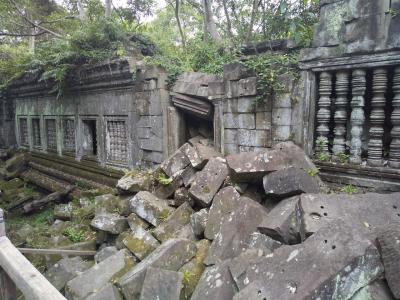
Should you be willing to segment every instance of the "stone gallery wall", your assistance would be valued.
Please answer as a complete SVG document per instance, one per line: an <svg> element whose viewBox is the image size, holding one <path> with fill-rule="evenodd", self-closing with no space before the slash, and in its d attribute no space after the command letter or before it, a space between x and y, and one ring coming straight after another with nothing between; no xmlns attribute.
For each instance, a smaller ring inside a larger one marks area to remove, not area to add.
<svg viewBox="0 0 400 300"><path fill-rule="evenodd" d="M0 148L7 148L15 145L15 141L14 126L15 122L14 119L15 115L15 111L14 102L10 99L0 99Z"/></svg>

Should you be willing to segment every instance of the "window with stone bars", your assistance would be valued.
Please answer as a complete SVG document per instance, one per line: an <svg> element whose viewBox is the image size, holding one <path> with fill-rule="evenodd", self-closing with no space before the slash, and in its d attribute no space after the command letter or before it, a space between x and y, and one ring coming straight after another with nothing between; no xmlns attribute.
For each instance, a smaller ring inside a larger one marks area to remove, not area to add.
<svg viewBox="0 0 400 300"><path fill-rule="evenodd" d="M63 150L67 152L75 152L75 121L72 119L64 119L63 122Z"/></svg>
<svg viewBox="0 0 400 300"><path fill-rule="evenodd" d="M19 121L19 125L20 141L21 145L27 145L29 144L28 139L28 128L27 119L25 118L20 118Z"/></svg>
<svg viewBox="0 0 400 300"><path fill-rule="evenodd" d="M123 162L127 162L127 130L125 121L117 121L111 120L113 121L107 121L107 134L106 138L107 146L107 161Z"/></svg>
<svg viewBox="0 0 400 300"><path fill-rule="evenodd" d="M45 124L46 122L46 131L47 145L47 149L50 150L54 150L54 152L57 148L56 135L56 120L54 119L46 119Z"/></svg>
<svg viewBox="0 0 400 300"><path fill-rule="evenodd" d="M33 146L36 147L41 147L40 129L40 119L34 118L32 120L32 136Z"/></svg>

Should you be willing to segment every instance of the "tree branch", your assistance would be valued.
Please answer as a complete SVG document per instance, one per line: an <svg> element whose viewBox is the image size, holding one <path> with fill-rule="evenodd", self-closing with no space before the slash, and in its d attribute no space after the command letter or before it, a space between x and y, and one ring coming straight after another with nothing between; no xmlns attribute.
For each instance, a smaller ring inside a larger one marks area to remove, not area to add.
<svg viewBox="0 0 400 300"><path fill-rule="evenodd" d="M0 36L13 36L17 37L22 36L20 37L25 36L37 36L47 33L44 31L42 31L34 34L18 33L10 33L0 32Z"/></svg>

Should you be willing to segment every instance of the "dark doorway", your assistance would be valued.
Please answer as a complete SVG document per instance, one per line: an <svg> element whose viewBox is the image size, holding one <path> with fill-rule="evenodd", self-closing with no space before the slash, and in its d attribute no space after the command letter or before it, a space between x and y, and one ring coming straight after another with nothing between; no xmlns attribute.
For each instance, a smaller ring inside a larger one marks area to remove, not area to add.
<svg viewBox="0 0 400 300"><path fill-rule="evenodd" d="M90 119L88 120L83 120L83 154L86 156L97 156L98 151L97 150L97 124L96 120Z"/></svg>

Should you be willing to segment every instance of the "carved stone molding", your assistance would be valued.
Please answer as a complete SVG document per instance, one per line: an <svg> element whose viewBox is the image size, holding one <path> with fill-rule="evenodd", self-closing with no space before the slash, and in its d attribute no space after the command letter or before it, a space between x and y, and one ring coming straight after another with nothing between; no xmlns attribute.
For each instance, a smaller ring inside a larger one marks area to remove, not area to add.
<svg viewBox="0 0 400 300"><path fill-rule="evenodd" d="M350 79L350 75L349 71L338 71L336 74L336 89L335 87L336 94L335 109L334 120L335 124L334 131L333 152L335 156L345 152L346 148L346 134L347 112L348 98L347 98L349 90Z"/></svg>
<svg viewBox="0 0 400 300"><path fill-rule="evenodd" d="M366 89L366 71L361 69L357 69L352 72L352 95L351 106L352 110L350 120L351 131L350 152L350 162L355 164L359 164L362 162L361 157L361 152L362 142L361 138L363 133L363 126L365 121L364 110L365 101L364 97Z"/></svg>
<svg viewBox="0 0 400 300"><path fill-rule="evenodd" d="M383 156L383 143L385 112L384 112L386 100L385 95L387 88L387 70L384 68L378 68L373 71L373 97L371 103L371 109L370 122L371 126L369 134L368 153L368 164L371 166L381 166L383 162L382 158Z"/></svg>
<svg viewBox="0 0 400 300"><path fill-rule="evenodd" d="M389 162L389 166L393 168L400 168L400 65L395 70L393 81L393 87L394 97L392 103L393 107L393 111L391 116L391 120L393 127L391 132L392 140L390 147Z"/></svg>
<svg viewBox="0 0 400 300"><path fill-rule="evenodd" d="M327 72L322 72L320 75L319 94L317 118L317 127L316 131L317 133L316 148L316 152L319 153L323 152L328 154L329 148L329 143L328 139L329 131L329 125L331 113L330 112L331 101L332 85L332 74Z"/></svg>

